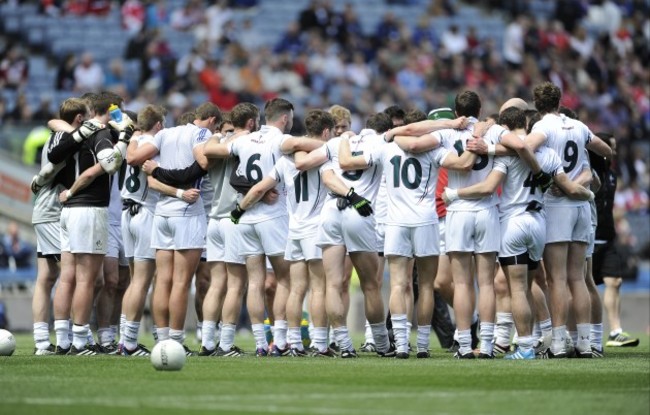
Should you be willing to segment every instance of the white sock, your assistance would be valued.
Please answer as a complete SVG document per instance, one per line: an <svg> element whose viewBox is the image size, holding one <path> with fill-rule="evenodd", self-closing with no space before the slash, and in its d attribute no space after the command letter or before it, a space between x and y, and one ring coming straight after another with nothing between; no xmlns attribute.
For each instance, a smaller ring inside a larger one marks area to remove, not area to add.
<svg viewBox="0 0 650 415"><path fill-rule="evenodd" d="M565 350L566 342L565 337L566 339L566 325L555 327L552 328L552 335L551 352L555 354Z"/></svg>
<svg viewBox="0 0 650 415"><path fill-rule="evenodd" d="M221 350L228 351L231 349L234 343L234 339L236 330L236 325L232 324L223 324L221 331L219 348L220 346Z"/></svg>
<svg viewBox="0 0 650 415"><path fill-rule="evenodd" d="M602 322L597 324L591 324L590 336L591 346L595 347L597 350L602 351L602 344L603 326Z"/></svg>
<svg viewBox="0 0 650 415"><path fill-rule="evenodd" d="M465 330L458 330L458 336L459 348L458 352L461 354L466 354L472 352L471 343L471 329Z"/></svg>
<svg viewBox="0 0 650 415"><path fill-rule="evenodd" d="M577 330L575 331L569 331L569 335L575 347L576 343L577 345L578 339L578 334Z"/></svg>
<svg viewBox="0 0 650 415"><path fill-rule="evenodd" d="M68 320L54 320L54 328L56 336L56 345L63 349L68 349L71 343L69 337L69 324Z"/></svg>
<svg viewBox="0 0 650 415"><path fill-rule="evenodd" d="M328 327L328 345L333 343L336 344L336 340L334 334L334 328L332 327Z"/></svg>
<svg viewBox="0 0 650 415"><path fill-rule="evenodd" d="M495 323L485 322L480 322L480 353L492 355L493 351L493 343Z"/></svg>
<svg viewBox="0 0 650 415"><path fill-rule="evenodd" d="M100 344L100 345L105 346L111 343L112 339L112 330L109 328L99 328L97 332L98 340Z"/></svg>
<svg viewBox="0 0 650 415"><path fill-rule="evenodd" d="M542 335L542 333L539 322L535 322L533 326L533 329L532 334L535 338L539 339Z"/></svg>
<svg viewBox="0 0 650 415"><path fill-rule="evenodd" d="M79 350L84 348L88 342L88 329L84 326L75 324L73 327L73 346Z"/></svg>
<svg viewBox="0 0 650 415"><path fill-rule="evenodd" d="M48 323L44 322L38 322L33 324L33 334L35 346L38 350L43 350L50 346L49 329Z"/></svg>
<svg viewBox="0 0 650 415"><path fill-rule="evenodd" d="M365 331L364 333L365 339L364 343L370 343L374 344L374 340L372 331L370 323L369 323L367 319L365 322Z"/></svg>
<svg viewBox="0 0 650 415"><path fill-rule="evenodd" d="M354 349L348 330L347 326L343 326L332 329L336 343L339 345L341 351L347 350L349 351Z"/></svg>
<svg viewBox="0 0 650 415"><path fill-rule="evenodd" d="M110 325L111 334L112 338L111 337L111 342L114 342L117 337L118 330L118 326L116 325Z"/></svg>
<svg viewBox="0 0 650 415"><path fill-rule="evenodd" d="M122 339L124 347L128 350L134 350L137 346L139 330L140 326L140 322L132 321L126 321L122 330L123 330L123 337Z"/></svg>
<svg viewBox="0 0 650 415"><path fill-rule="evenodd" d="M291 348L297 349L304 352L304 346L302 342L301 327L289 327L287 332L288 342Z"/></svg>
<svg viewBox="0 0 650 415"><path fill-rule="evenodd" d="M217 322L214 338L215 342L218 343L221 335L222 323L220 320L219 322Z"/></svg>
<svg viewBox="0 0 650 415"><path fill-rule="evenodd" d="M123 343L123 339L125 335L124 332L126 328L126 315L124 314L120 314L120 335L119 344L121 344Z"/></svg>
<svg viewBox="0 0 650 415"><path fill-rule="evenodd" d="M417 352L425 351L429 351L430 339L431 325L426 325L422 326L418 325L417 332Z"/></svg>
<svg viewBox="0 0 650 415"><path fill-rule="evenodd" d="M94 338L94 336L89 324L87 324L84 326L87 330L87 344L93 346L96 344Z"/></svg>
<svg viewBox="0 0 650 415"><path fill-rule="evenodd" d="M578 351L583 352L591 351L591 343L590 339L591 323L582 323L576 325L577 331L577 341L575 342L575 346Z"/></svg>
<svg viewBox="0 0 650 415"><path fill-rule="evenodd" d="M389 342L388 331L384 321L376 323L370 325L377 351L380 352L385 352L389 350L390 346Z"/></svg>
<svg viewBox="0 0 650 415"><path fill-rule="evenodd" d="M201 343L202 347L208 350L214 350L216 346L215 338L216 334L216 329L217 323L214 321L204 320L200 329L197 325L197 330L201 330Z"/></svg>
<svg viewBox="0 0 650 415"><path fill-rule="evenodd" d="M459 342L459 333L458 329L455 329L454 333L453 338L454 341Z"/></svg>
<svg viewBox="0 0 650 415"><path fill-rule="evenodd" d="M198 321L196 327L196 337L198 341L202 343L203 335L203 329L202 331L203 325L201 321ZM214 342L214 339L213 340Z"/></svg>
<svg viewBox="0 0 650 415"><path fill-rule="evenodd" d="M314 334L313 335L314 326L312 321L310 319L308 327L309 338L312 339Z"/></svg>
<svg viewBox="0 0 650 415"><path fill-rule="evenodd" d="M529 351L533 349L535 342L538 339L534 336L533 335L529 336L523 336L519 337L519 344L518 342L519 348L523 351Z"/></svg>
<svg viewBox="0 0 650 415"><path fill-rule="evenodd" d="M181 344L183 343L184 339L184 330L170 329L169 332L169 338Z"/></svg>
<svg viewBox="0 0 650 415"><path fill-rule="evenodd" d="M258 324L252 324L252 330L255 340L257 349L263 349L268 351L268 345L264 329L264 323L260 323Z"/></svg>
<svg viewBox="0 0 650 415"><path fill-rule="evenodd" d="M495 341L498 345L506 346L510 344L510 339L512 331L513 325L513 317L512 313L508 313L498 312L496 316Z"/></svg>
<svg viewBox="0 0 650 415"><path fill-rule="evenodd" d="M623 332L622 328L620 328L610 331L610 337L615 337Z"/></svg>
<svg viewBox="0 0 650 415"><path fill-rule="evenodd" d="M278 349L283 350L287 348L287 336L288 322L285 320L275 320L274 325L274 332L273 334L275 347L276 345Z"/></svg>
<svg viewBox="0 0 650 415"><path fill-rule="evenodd" d="M328 345L328 327L314 327L313 331L313 335L311 336L312 342L312 347L315 348L321 352L327 351Z"/></svg>
<svg viewBox="0 0 650 415"><path fill-rule="evenodd" d="M407 323L406 325L407 318L406 314L392 314L391 318L393 329L393 333L397 352L402 353L408 353L408 344Z"/></svg>
<svg viewBox="0 0 650 415"><path fill-rule="evenodd" d="M157 342L159 342L170 339L170 328L168 327L156 327L157 338Z"/></svg>

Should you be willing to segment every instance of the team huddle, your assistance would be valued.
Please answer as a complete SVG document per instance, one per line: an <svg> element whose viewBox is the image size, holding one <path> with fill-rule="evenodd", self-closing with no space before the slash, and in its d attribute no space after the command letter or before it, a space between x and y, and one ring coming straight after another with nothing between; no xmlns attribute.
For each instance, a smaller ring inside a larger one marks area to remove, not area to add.
<svg viewBox="0 0 650 415"><path fill-rule="evenodd" d="M235 345L235 331L245 297L258 356L358 357L347 326L351 264L357 273L364 298L367 337L360 350L389 358L429 358L435 290L453 308L456 322L454 357L491 359L510 350L511 328L516 328L516 347L507 359L602 357L602 325L592 324L589 279L584 266L594 247L592 175L587 150L609 159L613 150L579 121L559 113L560 89L546 82L533 90L536 112L518 97L505 102L496 120L479 121L481 102L477 94L468 90L457 95L454 108L409 112L402 123L384 112L371 115L360 132L350 131L351 112L341 106L307 111L304 121L306 136L291 136L295 107L281 97L267 101L263 110L265 124L260 126L260 110L251 103L239 103L226 115L209 102L182 116L176 127L165 128L165 109L150 104L136 114L121 110L122 98L109 92L68 99L61 104L59 119L47 124L53 131L43 151L42 168L31 184L36 195L33 219L38 245L38 279L33 299L35 354L148 356L150 352L139 341L140 324L150 289L155 341L171 339L184 345L186 316L192 281L196 278L196 308L200 326L200 356L241 356L246 353ZM306 301L310 315L309 343L304 344L300 326ZM386 308L381 293L385 261L390 274L390 300ZM50 292L58 278L53 300L55 346L49 340ZM409 342L412 321L417 322L417 340L414 349ZM93 306L97 324L97 342L89 328ZM569 316L576 320L574 339L566 329ZM272 322L272 343L264 330L265 317ZM413 293L414 266L417 274L417 300ZM474 342L472 328L479 321L478 339Z"/></svg>

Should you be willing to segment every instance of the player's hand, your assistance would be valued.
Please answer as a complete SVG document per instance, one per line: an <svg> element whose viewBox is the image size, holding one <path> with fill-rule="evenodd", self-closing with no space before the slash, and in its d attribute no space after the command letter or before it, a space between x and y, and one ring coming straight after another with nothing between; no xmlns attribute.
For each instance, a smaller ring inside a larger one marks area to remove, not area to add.
<svg viewBox="0 0 650 415"><path fill-rule="evenodd" d="M275 189L270 189L270 190L266 192L264 196L262 197L261 201L266 204L271 205L275 204L278 201L279 195L278 191Z"/></svg>
<svg viewBox="0 0 650 415"><path fill-rule="evenodd" d="M151 175L155 169L159 167L158 163L152 160L148 160L143 163L141 170L146 173L144 174Z"/></svg>
<svg viewBox="0 0 650 415"><path fill-rule="evenodd" d="M542 193L546 192L553 184L553 179L551 175L543 171L540 171L540 172L534 175L533 178L534 179L536 184L539 186Z"/></svg>
<svg viewBox="0 0 650 415"><path fill-rule="evenodd" d="M77 130L72 133L73 139L77 142L82 142L95 133L100 130L106 128L105 125L96 120L85 120L82 124Z"/></svg>
<svg viewBox="0 0 650 415"><path fill-rule="evenodd" d="M469 124L469 120L466 116L462 116L452 120L452 124L454 129L465 129Z"/></svg>
<svg viewBox="0 0 650 415"><path fill-rule="evenodd" d="M65 189L67 190L63 190L59 195L59 200L62 204L67 202L68 200L69 190Z"/></svg>
<svg viewBox="0 0 650 415"><path fill-rule="evenodd" d="M200 190L198 189L193 189L195 188L191 189L183 190L183 193L181 199L187 203L191 204L195 203L198 199L200 195Z"/></svg>
<svg viewBox="0 0 650 415"><path fill-rule="evenodd" d="M122 117L122 121L118 123L117 122L113 120L109 121L109 125L116 130L120 132L124 131L127 127L131 126L134 124L133 122L127 114L123 112Z"/></svg>
<svg viewBox="0 0 650 415"><path fill-rule="evenodd" d="M453 202L454 201L459 199L458 192L456 189L450 189L452 188L445 187L444 191L442 192L441 197L445 204L447 206Z"/></svg>
<svg viewBox="0 0 650 415"><path fill-rule="evenodd" d="M346 196L346 198L350 203L357 211L361 216L366 217L372 214L373 212L370 201L359 195L354 191L354 188L351 188Z"/></svg>
<svg viewBox="0 0 650 415"><path fill-rule="evenodd" d="M474 137L483 137L486 133L495 123L494 121L490 119L490 120L486 121L482 121L477 123L474 125L473 134Z"/></svg>
<svg viewBox="0 0 650 415"><path fill-rule="evenodd" d="M549 187L548 192L552 195L556 197L561 197L565 196L565 194L559 187L554 184L553 185Z"/></svg>
<svg viewBox="0 0 650 415"><path fill-rule="evenodd" d="M120 132L118 140L128 144L135 131L135 125L131 124L127 126Z"/></svg>
<svg viewBox="0 0 650 415"><path fill-rule="evenodd" d="M483 139L479 138L477 138L467 141L466 148L467 150L472 152L476 154L483 155L487 154L488 149L487 144Z"/></svg>
<svg viewBox="0 0 650 415"><path fill-rule="evenodd" d="M239 203L237 203L235 209L232 210L230 216L231 221L235 224L238 224L240 219L246 211L240 207Z"/></svg>
<svg viewBox="0 0 650 415"><path fill-rule="evenodd" d="M36 195L40 190L43 186L43 184L41 184L41 179L39 175L35 175L32 180L31 185L30 187L33 194Z"/></svg>

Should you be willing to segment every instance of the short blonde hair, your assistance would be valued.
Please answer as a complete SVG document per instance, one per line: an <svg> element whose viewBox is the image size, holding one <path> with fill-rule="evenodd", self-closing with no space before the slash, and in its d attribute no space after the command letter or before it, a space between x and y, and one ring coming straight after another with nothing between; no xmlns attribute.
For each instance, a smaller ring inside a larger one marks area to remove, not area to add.
<svg viewBox="0 0 650 415"><path fill-rule="evenodd" d="M350 110L340 105L334 105L327 111L331 114L337 124L340 121L345 120L349 123L351 123L351 114Z"/></svg>

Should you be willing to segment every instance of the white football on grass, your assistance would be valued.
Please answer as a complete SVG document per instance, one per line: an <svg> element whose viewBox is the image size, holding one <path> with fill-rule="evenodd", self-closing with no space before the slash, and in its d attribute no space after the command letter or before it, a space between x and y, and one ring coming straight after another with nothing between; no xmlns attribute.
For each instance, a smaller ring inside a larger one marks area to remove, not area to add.
<svg viewBox="0 0 650 415"><path fill-rule="evenodd" d="M185 350L181 344L173 340L169 339L170 340L164 340L156 344L152 350L151 355L151 363L156 370L176 371L182 369L186 360Z"/></svg>
<svg viewBox="0 0 650 415"><path fill-rule="evenodd" d="M14 352L16 347L16 343L15 338L12 333L4 329L0 329L0 356L11 356Z"/></svg>

